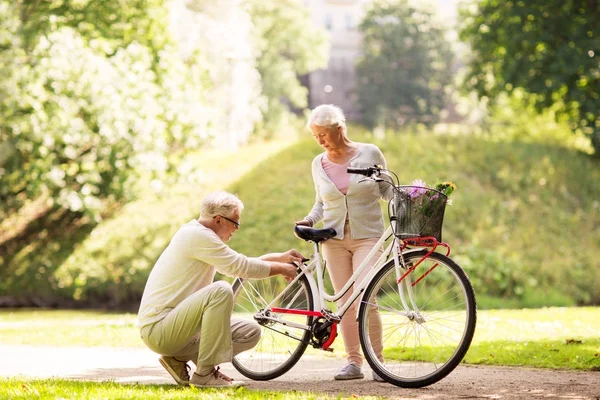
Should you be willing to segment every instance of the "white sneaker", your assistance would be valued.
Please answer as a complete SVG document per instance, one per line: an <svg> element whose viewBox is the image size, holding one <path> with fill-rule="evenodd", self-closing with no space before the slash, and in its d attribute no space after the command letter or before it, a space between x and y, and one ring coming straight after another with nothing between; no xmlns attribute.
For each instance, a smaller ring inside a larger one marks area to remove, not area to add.
<svg viewBox="0 0 600 400"><path fill-rule="evenodd" d="M380 375L373 370L372 373L372 377L374 381L381 382L386 382Z"/></svg>
<svg viewBox="0 0 600 400"><path fill-rule="evenodd" d="M194 373L189 383L192 386L200 388L222 388L243 386L244 382L235 381L223 374L219 370L219 366L212 371L206 375L202 376L196 373Z"/></svg>
<svg viewBox="0 0 600 400"><path fill-rule="evenodd" d="M343 367L339 370L338 370L334 376L334 380L345 380L360 379L364 378L364 374L362 372L360 367L353 363L349 363Z"/></svg>

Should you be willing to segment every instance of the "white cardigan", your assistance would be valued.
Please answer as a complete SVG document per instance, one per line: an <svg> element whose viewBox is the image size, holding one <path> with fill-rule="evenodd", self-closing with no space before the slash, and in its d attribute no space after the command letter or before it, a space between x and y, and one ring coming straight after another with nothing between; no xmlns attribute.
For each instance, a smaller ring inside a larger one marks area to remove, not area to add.
<svg viewBox="0 0 600 400"><path fill-rule="evenodd" d="M384 228L383 215L379 201L382 197L385 201L391 199L393 192L392 187L387 183L368 180L358 183L364 176L351 173L347 194L341 193L327 175L322 166L322 159L325 153L321 153L314 158L312 164L312 174L316 195L315 202L309 214L305 218L314 226L322 220L325 228L333 228L337 231L336 239L342 239L344 235L344 227L347 214L349 221L352 239L359 239L379 237L383 234ZM357 143L357 152L350 160L350 166L363 168L381 164L386 169L386 160L378 147L372 144Z"/></svg>

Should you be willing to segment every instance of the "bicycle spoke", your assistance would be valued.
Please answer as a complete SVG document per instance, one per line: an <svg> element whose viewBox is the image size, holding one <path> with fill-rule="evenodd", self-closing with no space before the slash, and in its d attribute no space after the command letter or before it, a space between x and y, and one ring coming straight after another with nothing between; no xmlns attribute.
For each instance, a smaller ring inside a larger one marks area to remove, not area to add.
<svg viewBox="0 0 600 400"><path fill-rule="evenodd" d="M281 375L291 368L297 361L305 350L311 333L303 329L288 325L283 322L292 322L310 326L313 317L284 313L274 313L266 308L270 303L272 307L306 310L312 310L312 297L305 277L288 285L282 277L271 277L263 280L245 281L241 287L236 286L237 299L234 309L234 317L240 317L255 316L261 327L261 337L258 344L253 348L234 357L233 365L242 374L252 379L267 380ZM261 318L261 309L267 318Z"/></svg>
<svg viewBox="0 0 600 400"><path fill-rule="evenodd" d="M475 321L475 304L470 283L460 268L449 259L438 253L434 253L420 264L410 275L419 277L433 265L438 264L416 285L398 285L393 263L388 263L369 285L366 291L369 301L362 301L359 316L360 335L365 355L376 372L394 384L407 387L421 387L432 383L446 376L461 360L469 345L473 334ZM371 314L380 314L381 326L379 330L371 327ZM425 252L414 254L407 261L416 263ZM405 309L401 299L400 289L407 297L409 310ZM381 354L377 353L382 346Z"/></svg>

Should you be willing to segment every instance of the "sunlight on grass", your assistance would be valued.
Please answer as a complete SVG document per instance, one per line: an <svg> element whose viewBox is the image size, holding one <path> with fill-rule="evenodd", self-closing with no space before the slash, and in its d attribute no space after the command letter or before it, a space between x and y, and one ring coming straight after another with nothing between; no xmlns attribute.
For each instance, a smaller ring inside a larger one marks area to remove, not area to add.
<svg viewBox="0 0 600 400"><path fill-rule="evenodd" d="M555 308L512 310L498 310L480 311L478 323L473 342L463 362L476 364L530 366L534 367L600 370L600 339L597 334L600 330L600 308L587 307L585 308Z"/></svg>
<svg viewBox="0 0 600 400"><path fill-rule="evenodd" d="M518 365L553 368L585 369L600 370L600 308L552 308L528 310L499 310L479 311L477 327L472 345L465 358L465 363L497 365ZM136 316L132 314L105 313L93 311L29 310L0 310L0 344L9 345L143 347L136 324ZM344 357L343 338L339 335L334 343L335 353L328 353L308 347L306 354L324 357ZM387 349L392 352L400 350Z"/></svg>
<svg viewBox="0 0 600 400"><path fill-rule="evenodd" d="M474 339L474 343L486 341L502 340L515 341L563 340L577 338L597 338L600 331L600 308L586 307L582 308L553 308L510 310L495 310L479 311L479 318Z"/></svg>
<svg viewBox="0 0 600 400"><path fill-rule="evenodd" d="M136 326L137 318L136 314L128 314L108 313L96 311L56 310L1 310L0 315L0 344L64 346L100 346L123 347L145 347L139 336L139 332Z"/></svg>

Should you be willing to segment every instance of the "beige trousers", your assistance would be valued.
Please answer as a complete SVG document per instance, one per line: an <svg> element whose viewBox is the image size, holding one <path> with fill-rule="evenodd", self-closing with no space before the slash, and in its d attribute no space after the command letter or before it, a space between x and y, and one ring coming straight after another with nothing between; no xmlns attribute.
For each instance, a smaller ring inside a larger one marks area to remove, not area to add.
<svg viewBox="0 0 600 400"><path fill-rule="evenodd" d="M231 318L233 307L233 296L231 285L224 281L218 281L201 289L190 296L165 314L163 319L151 325L146 326L141 329L141 336L146 345L155 352L162 355L174 357L182 361L194 361L198 371L215 366L221 363L231 361L232 357L255 346L260 338L260 327L256 322Z"/></svg>
<svg viewBox="0 0 600 400"><path fill-rule="evenodd" d="M323 243L323 254L329 274L336 292L340 291L358 268L380 238L352 239L349 225L346 221L344 229L344 239L329 239ZM358 332L358 323L356 319L357 309L360 302L360 296L350 307L342 319L340 326L348 362L362 367L363 358L360 349L360 344ZM373 339L373 345L378 359L383 360L381 339L382 331L381 316L376 308L370 315L369 324L370 335ZM338 309L342 307L352 294L354 289L354 285L337 303ZM381 247L369 261L371 268L383 251ZM370 271L367 267L358 278L356 282L360 282Z"/></svg>

